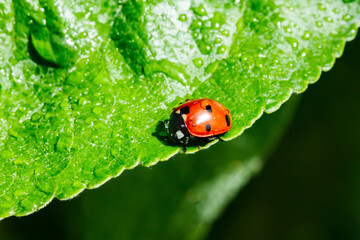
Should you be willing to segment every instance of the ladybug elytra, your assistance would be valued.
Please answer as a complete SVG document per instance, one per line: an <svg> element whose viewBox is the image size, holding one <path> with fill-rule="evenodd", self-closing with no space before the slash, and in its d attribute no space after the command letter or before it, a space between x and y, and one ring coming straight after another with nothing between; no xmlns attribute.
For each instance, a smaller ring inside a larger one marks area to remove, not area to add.
<svg viewBox="0 0 360 240"><path fill-rule="evenodd" d="M165 127L169 135L177 142L182 144L184 148L184 153L186 150L186 145L188 145L189 141L193 141L195 145L199 148L195 140L206 140L210 141L217 138L221 140L221 136L230 130L232 123L231 115L228 109L218 102L210 99L198 99L196 100L187 100L185 103L174 109L170 116L169 120L165 120Z"/></svg>

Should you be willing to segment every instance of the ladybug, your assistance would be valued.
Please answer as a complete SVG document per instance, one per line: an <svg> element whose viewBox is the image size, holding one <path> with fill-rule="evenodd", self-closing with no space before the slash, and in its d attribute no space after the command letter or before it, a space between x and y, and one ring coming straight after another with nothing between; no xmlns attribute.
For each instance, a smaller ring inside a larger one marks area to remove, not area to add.
<svg viewBox="0 0 360 240"><path fill-rule="evenodd" d="M217 101L210 99L198 99L196 100L186 100L185 103L174 109L169 119L165 121L165 128L174 141L183 145L184 152L186 152L186 145L188 145L189 141L193 142L199 150L199 147L196 142L200 140L213 141L211 140L218 139L222 141L221 136L230 130L232 125L232 121L230 111Z"/></svg>

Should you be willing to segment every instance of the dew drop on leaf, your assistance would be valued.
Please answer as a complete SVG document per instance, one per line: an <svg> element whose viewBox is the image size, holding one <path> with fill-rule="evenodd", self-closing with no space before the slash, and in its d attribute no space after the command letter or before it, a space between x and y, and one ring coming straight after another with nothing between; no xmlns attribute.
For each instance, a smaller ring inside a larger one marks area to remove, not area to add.
<svg viewBox="0 0 360 240"><path fill-rule="evenodd" d="M321 21L316 21L316 26L318 27L322 27L323 26L323 22Z"/></svg>
<svg viewBox="0 0 360 240"><path fill-rule="evenodd" d="M229 34L229 30L225 29L221 31L221 34L224 36L228 37L230 33Z"/></svg>
<svg viewBox="0 0 360 240"><path fill-rule="evenodd" d="M223 45L222 45L218 47L217 50L217 54L221 54L225 52L226 51L226 47Z"/></svg>
<svg viewBox="0 0 360 240"><path fill-rule="evenodd" d="M207 14L206 10L204 6L205 5L200 4L202 5L200 5L197 7L193 8L193 11L196 15L201 16L206 16Z"/></svg>
<svg viewBox="0 0 360 240"><path fill-rule="evenodd" d="M206 55L210 54L212 50L211 46L206 43L202 41L198 44L199 49L202 54Z"/></svg>
<svg viewBox="0 0 360 240"><path fill-rule="evenodd" d="M311 36L311 32L309 31L304 31L304 33L302 37L302 39L307 40L309 40Z"/></svg>
<svg viewBox="0 0 360 240"><path fill-rule="evenodd" d="M118 157L117 156L119 152L119 148L115 146L111 147L110 151L112 156L114 157Z"/></svg>
<svg viewBox="0 0 360 240"><path fill-rule="evenodd" d="M341 18L345 21L350 21L352 18L352 16L348 14L345 15Z"/></svg>
<svg viewBox="0 0 360 240"><path fill-rule="evenodd" d="M56 144L55 149L56 151L61 152L65 152L70 151L71 146L73 141L72 137L68 136L64 134L62 134L59 138Z"/></svg>
<svg viewBox="0 0 360 240"><path fill-rule="evenodd" d="M325 5L321 3L318 4L318 9L322 11L325 11L326 9Z"/></svg>
<svg viewBox="0 0 360 240"><path fill-rule="evenodd" d="M180 19L178 20L184 22L187 21L187 19L188 19L186 14L181 14L178 19Z"/></svg>
<svg viewBox="0 0 360 240"><path fill-rule="evenodd" d="M198 68L202 67L204 63L202 59L201 58L197 58L193 60L194 65Z"/></svg>
<svg viewBox="0 0 360 240"><path fill-rule="evenodd" d="M334 22L333 21L333 19L331 17L327 16L325 18L324 16L324 21L330 23Z"/></svg>
<svg viewBox="0 0 360 240"><path fill-rule="evenodd" d="M31 120L34 122L38 121L41 117L42 116L38 113L34 113L33 115L32 113Z"/></svg>
<svg viewBox="0 0 360 240"><path fill-rule="evenodd" d="M77 181L76 180L73 184L72 182L72 187L75 189L81 189L85 187L86 186L85 183Z"/></svg>

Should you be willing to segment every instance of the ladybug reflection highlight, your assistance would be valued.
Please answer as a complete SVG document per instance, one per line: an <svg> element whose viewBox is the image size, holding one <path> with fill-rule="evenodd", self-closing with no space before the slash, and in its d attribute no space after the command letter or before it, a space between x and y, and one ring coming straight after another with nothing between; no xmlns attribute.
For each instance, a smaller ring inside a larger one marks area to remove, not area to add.
<svg viewBox="0 0 360 240"><path fill-rule="evenodd" d="M191 142L199 148L196 141L211 141L215 139L221 139L222 136L231 129L232 123L231 115L228 109L227 109L220 103L211 99L198 99L196 100L186 100L186 102L173 110L169 119L165 121L165 128L174 141L183 145L184 151L186 153L186 146Z"/></svg>

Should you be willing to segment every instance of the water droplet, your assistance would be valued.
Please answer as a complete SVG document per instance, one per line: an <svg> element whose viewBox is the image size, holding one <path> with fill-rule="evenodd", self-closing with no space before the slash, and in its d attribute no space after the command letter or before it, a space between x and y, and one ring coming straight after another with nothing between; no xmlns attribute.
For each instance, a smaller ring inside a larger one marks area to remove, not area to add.
<svg viewBox="0 0 360 240"><path fill-rule="evenodd" d="M198 68L202 67L204 63L202 59L201 58L197 58L193 60L194 65Z"/></svg>
<svg viewBox="0 0 360 240"><path fill-rule="evenodd" d="M220 28L220 24L218 23L214 23L212 26L213 29L219 29Z"/></svg>
<svg viewBox="0 0 360 240"><path fill-rule="evenodd" d="M29 198L31 197L27 197L21 201L20 204L23 209L23 210L28 211L32 211L36 209L37 205L33 203L33 201Z"/></svg>
<svg viewBox="0 0 360 240"><path fill-rule="evenodd" d="M187 15L185 14L181 14L178 19L180 19L178 20L184 22L187 21Z"/></svg>
<svg viewBox="0 0 360 240"><path fill-rule="evenodd" d="M350 21L352 18L352 16L348 14L345 15L341 18L345 21Z"/></svg>
<svg viewBox="0 0 360 240"><path fill-rule="evenodd" d="M201 16L206 16L207 14L206 10L202 4L197 7L193 8L193 11L196 15Z"/></svg>
<svg viewBox="0 0 360 240"><path fill-rule="evenodd" d="M219 29L225 22L225 20L222 14L218 12L215 12L213 17L210 20L211 24L211 28L214 29Z"/></svg>
<svg viewBox="0 0 360 240"><path fill-rule="evenodd" d="M218 37L216 38L215 39L215 43L221 43L222 41L223 40L219 37Z"/></svg>
<svg viewBox="0 0 360 240"><path fill-rule="evenodd" d="M298 42L295 38L286 38L286 39L291 46L293 50L297 50L298 48L299 43Z"/></svg>
<svg viewBox="0 0 360 240"><path fill-rule="evenodd" d="M79 106L84 105L88 102L86 98L82 97L81 97L78 102L78 105L81 105Z"/></svg>
<svg viewBox="0 0 360 240"><path fill-rule="evenodd" d="M302 39L307 40L309 40L311 36L311 33L308 31L304 31L304 33L302 37Z"/></svg>
<svg viewBox="0 0 360 240"><path fill-rule="evenodd" d="M309 51L308 49L303 49L299 51L298 56L304 58L302 57L306 57L308 55Z"/></svg>
<svg viewBox="0 0 360 240"><path fill-rule="evenodd" d="M15 164L18 165L25 164L25 165L29 164L29 159L28 159L24 156L19 156L21 157L17 157L14 161Z"/></svg>
<svg viewBox="0 0 360 240"><path fill-rule="evenodd" d="M113 157L117 157L117 156L119 152L119 148L115 146L112 146L110 150L110 152Z"/></svg>
<svg viewBox="0 0 360 240"><path fill-rule="evenodd" d="M323 26L323 22L321 21L316 21L316 26L318 27L322 27Z"/></svg>
<svg viewBox="0 0 360 240"><path fill-rule="evenodd" d="M22 139L20 134L14 130L13 129L9 129L8 134L9 135L18 139Z"/></svg>
<svg viewBox="0 0 360 240"><path fill-rule="evenodd" d="M82 189L86 187L86 184L78 181L71 184L72 188L77 189Z"/></svg>
<svg viewBox="0 0 360 240"><path fill-rule="evenodd" d="M289 26L285 26L284 28L285 32L291 33L292 31L290 27Z"/></svg>
<svg viewBox="0 0 360 240"><path fill-rule="evenodd" d="M53 185L49 182L43 181L39 181L41 182L37 182L35 186L38 190L49 195L53 194L54 190L54 189Z"/></svg>
<svg viewBox="0 0 360 240"><path fill-rule="evenodd" d="M40 114L36 112L37 113L32 114L31 119L34 123L35 122L38 121L41 117L41 115Z"/></svg>
<svg viewBox="0 0 360 240"><path fill-rule="evenodd" d="M82 38L84 38L88 37L88 32L85 31L81 33L79 37Z"/></svg>
<svg viewBox="0 0 360 240"><path fill-rule="evenodd" d="M60 136L55 146L55 150L59 152L65 152L70 151L71 146L73 142L73 140L71 136L63 135L61 136Z"/></svg>
<svg viewBox="0 0 360 240"><path fill-rule="evenodd" d="M357 29L352 29L352 31L351 29L349 33L348 33L351 38L356 36Z"/></svg>
<svg viewBox="0 0 360 240"><path fill-rule="evenodd" d="M217 50L217 54L223 54L226 50L226 46L222 45L218 47Z"/></svg>
<svg viewBox="0 0 360 240"><path fill-rule="evenodd" d="M202 54L206 55L210 54L212 50L211 46L210 46L203 42L200 42L198 45L199 49Z"/></svg>
<svg viewBox="0 0 360 240"><path fill-rule="evenodd" d="M193 32L192 35L193 39L194 39L198 38L199 34L198 32Z"/></svg>
<svg viewBox="0 0 360 240"><path fill-rule="evenodd" d="M221 34L224 36L228 37L230 33L229 34L229 30L225 29L221 31Z"/></svg>
<svg viewBox="0 0 360 240"><path fill-rule="evenodd" d="M330 17L326 16L325 18L324 16L324 21L327 22L331 23L332 21L333 23L333 19Z"/></svg>
<svg viewBox="0 0 360 240"><path fill-rule="evenodd" d="M339 8L335 8L334 7L333 12L337 14L341 12Z"/></svg>
<svg viewBox="0 0 360 240"><path fill-rule="evenodd" d="M203 24L202 21L200 21L196 19L194 20L193 20L191 24L190 29L194 31L194 30L199 29L201 28Z"/></svg>
<svg viewBox="0 0 360 240"><path fill-rule="evenodd" d="M211 74L212 73L217 69L218 65L218 61L214 61L216 62L213 62L207 65L205 69L205 71L207 74Z"/></svg>
<svg viewBox="0 0 360 240"><path fill-rule="evenodd" d="M321 3L318 3L318 9L322 11L325 11L326 9L325 5Z"/></svg>

